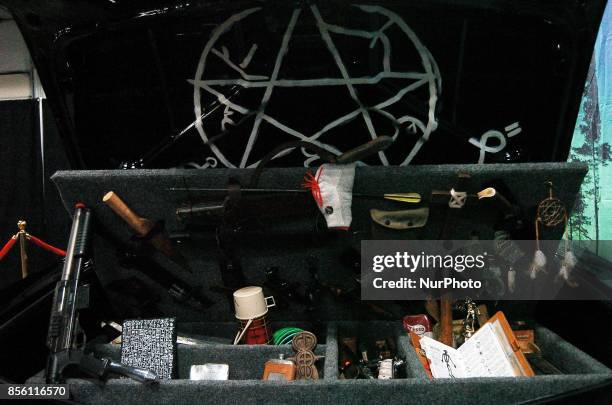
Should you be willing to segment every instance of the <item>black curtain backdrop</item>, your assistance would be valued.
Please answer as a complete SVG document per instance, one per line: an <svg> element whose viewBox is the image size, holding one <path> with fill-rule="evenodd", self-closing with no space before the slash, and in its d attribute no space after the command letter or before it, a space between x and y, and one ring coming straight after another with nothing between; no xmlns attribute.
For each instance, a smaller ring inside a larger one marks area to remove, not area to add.
<svg viewBox="0 0 612 405"><path fill-rule="evenodd" d="M42 170L39 122L39 109L37 100L24 100L20 101L0 101L0 166L3 170L0 179L0 241L2 245L17 232L17 221L21 219L27 220L27 231L55 246L65 249L70 227L70 218L61 204L59 195L48 179L57 170L69 168L54 120L44 101L43 104L44 154L44 188ZM8 287L20 280L21 275L18 243L0 264L0 290ZM45 270L58 261L58 257L30 243L28 247L29 265L29 273L34 274Z"/></svg>

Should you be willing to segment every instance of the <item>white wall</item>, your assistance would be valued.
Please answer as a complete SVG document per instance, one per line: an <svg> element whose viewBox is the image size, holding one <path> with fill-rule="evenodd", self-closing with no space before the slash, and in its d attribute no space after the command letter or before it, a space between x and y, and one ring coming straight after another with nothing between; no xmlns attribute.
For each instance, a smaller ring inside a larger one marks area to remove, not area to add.
<svg viewBox="0 0 612 405"><path fill-rule="evenodd" d="M6 11L0 8L0 100L9 100L26 99L34 97L45 97L34 71L29 53L23 38L16 24L11 18L10 14Z"/></svg>

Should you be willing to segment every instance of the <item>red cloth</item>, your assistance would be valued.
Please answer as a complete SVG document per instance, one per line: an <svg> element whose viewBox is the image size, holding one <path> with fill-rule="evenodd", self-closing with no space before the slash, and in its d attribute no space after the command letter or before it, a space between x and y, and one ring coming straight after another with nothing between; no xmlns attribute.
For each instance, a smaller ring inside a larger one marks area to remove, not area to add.
<svg viewBox="0 0 612 405"><path fill-rule="evenodd" d="M17 239L15 237L11 237L9 240L0 251L0 259L1 261L4 257L10 250L16 242Z"/></svg>
<svg viewBox="0 0 612 405"><path fill-rule="evenodd" d="M29 234L29 239L33 242L40 247L53 253L59 256L65 257L67 253L63 250L50 245L34 236L30 235Z"/></svg>

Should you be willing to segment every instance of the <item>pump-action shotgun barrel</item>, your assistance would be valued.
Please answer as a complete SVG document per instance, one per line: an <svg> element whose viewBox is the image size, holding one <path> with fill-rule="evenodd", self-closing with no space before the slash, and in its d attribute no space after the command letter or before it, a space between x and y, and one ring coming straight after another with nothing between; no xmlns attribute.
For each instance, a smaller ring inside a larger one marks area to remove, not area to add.
<svg viewBox="0 0 612 405"><path fill-rule="evenodd" d="M79 324L78 311L82 302L89 302L84 297L88 290L80 287L81 272L90 264L89 241L91 234L92 212L82 204L76 204L75 212L61 278L57 283L51 311L47 340L47 345L50 351L45 375L47 383L57 384L64 380L63 371L70 366L76 366L80 371L98 378L103 378L109 373L120 374L141 382L157 382L157 376L153 371L128 366L114 361L109 358L98 358L84 353L84 339L79 338L83 334ZM83 345L77 348L78 341Z"/></svg>

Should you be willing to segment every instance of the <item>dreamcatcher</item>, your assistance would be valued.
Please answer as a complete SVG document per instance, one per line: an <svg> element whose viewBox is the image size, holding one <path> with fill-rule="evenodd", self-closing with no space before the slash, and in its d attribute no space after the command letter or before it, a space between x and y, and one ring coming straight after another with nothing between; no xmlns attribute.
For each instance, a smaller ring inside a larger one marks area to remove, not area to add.
<svg viewBox="0 0 612 405"><path fill-rule="evenodd" d="M562 201L554 196L553 191L553 185L550 181L546 183L549 189L548 197L540 202L537 207L535 223L536 249L530 269L530 275L531 279L535 279L538 273L546 271L547 258L540 246L540 226L551 228L563 224L564 228L564 233L563 258L561 262L561 266L557 277L562 279L572 286L576 285L570 281L570 275L576 264L577 260L572 251L570 241L565 235L567 228L568 216L567 211Z"/></svg>

